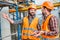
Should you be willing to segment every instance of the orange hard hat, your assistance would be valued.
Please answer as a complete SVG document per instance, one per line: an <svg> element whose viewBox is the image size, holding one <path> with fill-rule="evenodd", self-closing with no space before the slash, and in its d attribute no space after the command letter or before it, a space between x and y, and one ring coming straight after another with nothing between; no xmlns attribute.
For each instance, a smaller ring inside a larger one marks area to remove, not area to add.
<svg viewBox="0 0 60 40"><path fill-rule="evenodd" d="M54 8L53 3L49 2L50 1L45 1L42 5L43 8L44 6L49 9L53 10Z"/></svg>
<svg viewBox="0 0 60 40"><path fill-rule="evenodd" d="M35 4L31 4L28 8L28 10L31 9L37 9Z"/></svg>

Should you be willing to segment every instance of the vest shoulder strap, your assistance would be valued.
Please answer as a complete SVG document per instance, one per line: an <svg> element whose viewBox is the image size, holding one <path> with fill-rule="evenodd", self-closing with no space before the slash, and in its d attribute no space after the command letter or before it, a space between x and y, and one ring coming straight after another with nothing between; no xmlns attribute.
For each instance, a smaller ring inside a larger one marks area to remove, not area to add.
<svg viewBox="0 0 60 40"><path fill-rule="evenodd" d="M46 19L44 23L47 23L47 25L50 19L53 15L52 13L51 15L49 15Z"/></svg>

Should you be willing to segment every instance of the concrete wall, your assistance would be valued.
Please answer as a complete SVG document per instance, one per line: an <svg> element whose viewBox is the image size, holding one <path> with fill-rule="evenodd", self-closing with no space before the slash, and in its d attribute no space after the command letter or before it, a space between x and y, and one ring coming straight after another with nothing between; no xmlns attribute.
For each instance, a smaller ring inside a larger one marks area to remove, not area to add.
<svg viewBox="0 0 60 40"><path fill-rule="evenodd" d="M11 36L7 36L11 34L10 29L10 24L7 20L2 17L2 13L10 14L9 13L9 8L7 7L6 7L2 8L2 10L0 11L1 23L1 32L2 40L11 40ZM3 37L4 37L4 38L3 39Z"/></svg>

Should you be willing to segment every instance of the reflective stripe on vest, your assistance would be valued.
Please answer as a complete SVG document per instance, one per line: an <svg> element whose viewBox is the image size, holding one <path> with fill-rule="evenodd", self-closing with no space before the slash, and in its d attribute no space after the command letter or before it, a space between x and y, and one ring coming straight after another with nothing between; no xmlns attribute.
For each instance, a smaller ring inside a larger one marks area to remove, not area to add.
<svg viewBox="0 0 60 40"><path fill-rule="evenodd" d="M33 31L35 29L31 28L22 28L22 30L32 30Z"/></svg>
<svg viewBox="0 0 60 40"><path fill-rule="evenodd" d="M33 35L26 33L23 34L26 36L33 36ZM40 38L40 36L37 37Z"/></svg>
<svg viewBox="0 0 60 40"><path fill-rule="evenodd" d="M50 19L53 15L52 14L50 15L46 18L45 22L43 22L42 26L42 30L49 32L50 32L49 27L48 29L48 24ZM42 37L45 38L57 38L59 36L53 36L55 35L50 36L47 36L43 34L42 33Z"/></svg>

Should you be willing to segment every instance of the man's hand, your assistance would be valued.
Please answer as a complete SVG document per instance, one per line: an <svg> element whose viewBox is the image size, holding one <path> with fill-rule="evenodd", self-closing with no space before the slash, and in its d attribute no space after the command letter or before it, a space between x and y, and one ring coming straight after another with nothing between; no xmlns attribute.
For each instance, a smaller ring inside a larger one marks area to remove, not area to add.
<svg viewBox="0 0 60 40"><path fill-rule="evenodd" d="M44 33L44 31L37 31L39 32L35 32L34 36L37 37Z"/></svg>
<svg viewBox="0 0 60 40"><path fill-rule="evenodd" d="M14 21L13 20L9 18L8 14L3 13L3 15L2 13L3 18L7 19L10 23L14 24Z"/></svg>
<svg viewBox="0 0 60 40"><path fill-rule="evenodd" d="M2 13L3 18L8 19L9 18L8 14L3 13L3 15Z"/></svg>
<svg viewBox="0 0 60 40"><path fill-rule="evenodd" d="M35 30L33 34L30 36L35 36L36 37L40 36L39 32L40 34L40 31Z"/></svg>
<svg viewBox="0 0 60 40"><path fill-rule="evenodd" d="M43 34L44 32L45 31L40 31L40 34Z"/></svg>
<svg viewBox="0 0 60 40"><path fill-rule="evenodd" d="M40 33L36 34L34 36L36 37L40 36Z"/></svg>

